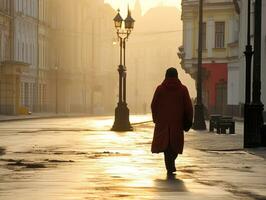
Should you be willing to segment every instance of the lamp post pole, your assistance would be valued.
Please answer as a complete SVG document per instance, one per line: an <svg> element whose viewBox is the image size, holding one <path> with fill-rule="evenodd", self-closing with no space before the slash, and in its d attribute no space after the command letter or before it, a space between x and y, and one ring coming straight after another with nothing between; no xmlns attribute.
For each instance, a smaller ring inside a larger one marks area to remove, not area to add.
<svg viewBox="0 0 266 200"><path fill-rule="evenodd" d="M58 113L58 67L55 68L56 72L56 79L55 94L55 100L56 98L55 107L55 111L57 115Z"/></svg>
<svg viewBox="0 0 266 200"><path fill-rule="evenodd" d="M203 0L199 0L199 23L198 42L198 58L197 77L197 94L196 103L194 107L194 112L195 112L194 116L193 129L198 130L206 130L206 126L204 116L204 107L202 101L202 33L203 13Z"/></svg>
<svg viewBox="0 0 266 200"><path fill-rule="evenodd" d="M246 104L250 104L251 85L251 66L253 51L252 53L252 48L250 40L250 0L248 0L248 14L247 21L248 19L247 28L247 40L246 51L244 53L246 57L246 95L245 102Z"/></svg>
<svg viewBox="0 0 266 200"><path fill-rule="evenodd" d="M250 105L247 110L248 112L247 117L248 115L250 120L247 121L246 128L247 131L245 135L244 147L257 147L261 146L261 130L263 123L263 112L264 106L261 101L261 19L262 1L260 0L256 0L255 3L255 17L256 23L255 21L254 36L254 51L253 74L253 80L252 97L252 101Z"/></svg>
<svg viewBox="0 0 266 200"><path fill-rule="evenodd" d="M120 38L119 36L120 46L120 63L118 68L119 76L119 100L118 105L121 105L123 101L122 100L122 96L123 82L123 78L124 68L122 64L122 54L123 42L123 38ZM119 35L118 32L117 34Z"/></svg>
<svg viewBox="0 0 266 200"><path fill-rule="evenodd" d="M124 55L123 64L124 68L123 79L123 102L127 103L126 102L126 78L127 74L126 70L127 72L126 65L126 43L125 39L126 41L126 37L123 41L123 57Z"/></svg>
<svg viewBox="0 0 266 200"><path fill-rule="evenodd" d="M251 99L251 68L252 58L253 54L252 47L250 40L250 11L251 13L250 6L250 0L248 0L247 11L247 42L246 49L244 53L246 58L246 79L245 96L244 115L244 147L248 147L251 140L252 136L249 131L248 128L249 127L248 123L250 123L250 118L249 111Z"/></svg>
<svg viewBox="0 0 266 200"><path fill-rule="evenodd" d="M125 67L126 61L125 63L126 57L126 41L128 38L130 34L133 29L135 20L131 17L131 13L128 9L128 14L127 18L123 21L118 9L118 12L115 18L114 17L115 26L117 30L117 35L119 39L120 45L120 63L118 67L119 77L119 100L117 106L115 110L115 118L113 126L111 130L114 131L132 131L133 129L130 123L129 118L129 110L127 106L126 99L126 65ZM122 27L122 26L124 22L124 27Z"/></svg>

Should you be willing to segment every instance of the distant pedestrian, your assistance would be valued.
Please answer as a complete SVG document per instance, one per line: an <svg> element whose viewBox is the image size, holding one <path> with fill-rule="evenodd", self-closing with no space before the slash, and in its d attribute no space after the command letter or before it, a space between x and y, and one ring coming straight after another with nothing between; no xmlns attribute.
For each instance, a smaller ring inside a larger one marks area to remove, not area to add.
<svg viewBox="0 0 266 200"><path fill-rule="evenodd" d="M168 174L171 174L176 171L175 164L175 159L177 158L178 154L182 154L183 150L184 142L184 131L187 131L191 128L193 115L193 110L191 100L186 86L184 86L178 78L178 74L176 68L170 68L166 70L165 79L162 84L158 86L154 94L151 106L153 120L155 124L154 134L151 149L152 153L157 153L164 152L165 166Z"/></svg>

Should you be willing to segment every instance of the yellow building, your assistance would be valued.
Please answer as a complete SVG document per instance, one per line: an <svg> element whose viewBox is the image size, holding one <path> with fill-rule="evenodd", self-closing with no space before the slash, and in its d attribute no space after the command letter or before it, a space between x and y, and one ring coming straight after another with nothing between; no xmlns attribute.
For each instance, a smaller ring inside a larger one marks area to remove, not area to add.
<svg viewBox="0 0 266 200"><path fill-rule="evenodd" d="M22 110L21 103L20 98L21 100L21 77L23 73L28 69L29 64L22 61L17 60L14 53L15 47L14 48L15 38L15 34L14 32L15 28L15 24L13 19L14 11L16 10L12 9L15 4L10 4L14 1L0 0L0 114L19 114Z"/></svg>

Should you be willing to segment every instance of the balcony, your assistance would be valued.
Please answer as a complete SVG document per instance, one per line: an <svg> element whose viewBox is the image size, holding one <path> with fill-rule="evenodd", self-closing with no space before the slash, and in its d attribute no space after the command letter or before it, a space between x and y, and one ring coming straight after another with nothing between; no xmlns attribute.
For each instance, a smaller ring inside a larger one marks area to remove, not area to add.
<svg viewBox="0 0 266 200"><path fill-rule="evenodd" d="M24 72L28 71L30 64L18 61L15 61L7 60L0 63L1 72L4 74L11 75L19 75L23 72Z"/></svg>

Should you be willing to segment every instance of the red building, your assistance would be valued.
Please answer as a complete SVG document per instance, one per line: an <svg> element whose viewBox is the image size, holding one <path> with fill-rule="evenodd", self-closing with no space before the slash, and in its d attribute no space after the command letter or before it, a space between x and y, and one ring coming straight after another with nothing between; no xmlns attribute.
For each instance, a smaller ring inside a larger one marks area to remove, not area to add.
<svg viewBox="0 0 266 200"><path fill-rule="evenodd" d="M208 109L209 112L216 112L221 113L225 112L226 108L227 100L227 86L228 78L227 76L228 72L227 63L204 63L203 66L203 70L204 68L205 75L203 83L203 98L205 105Z"/></svg>

